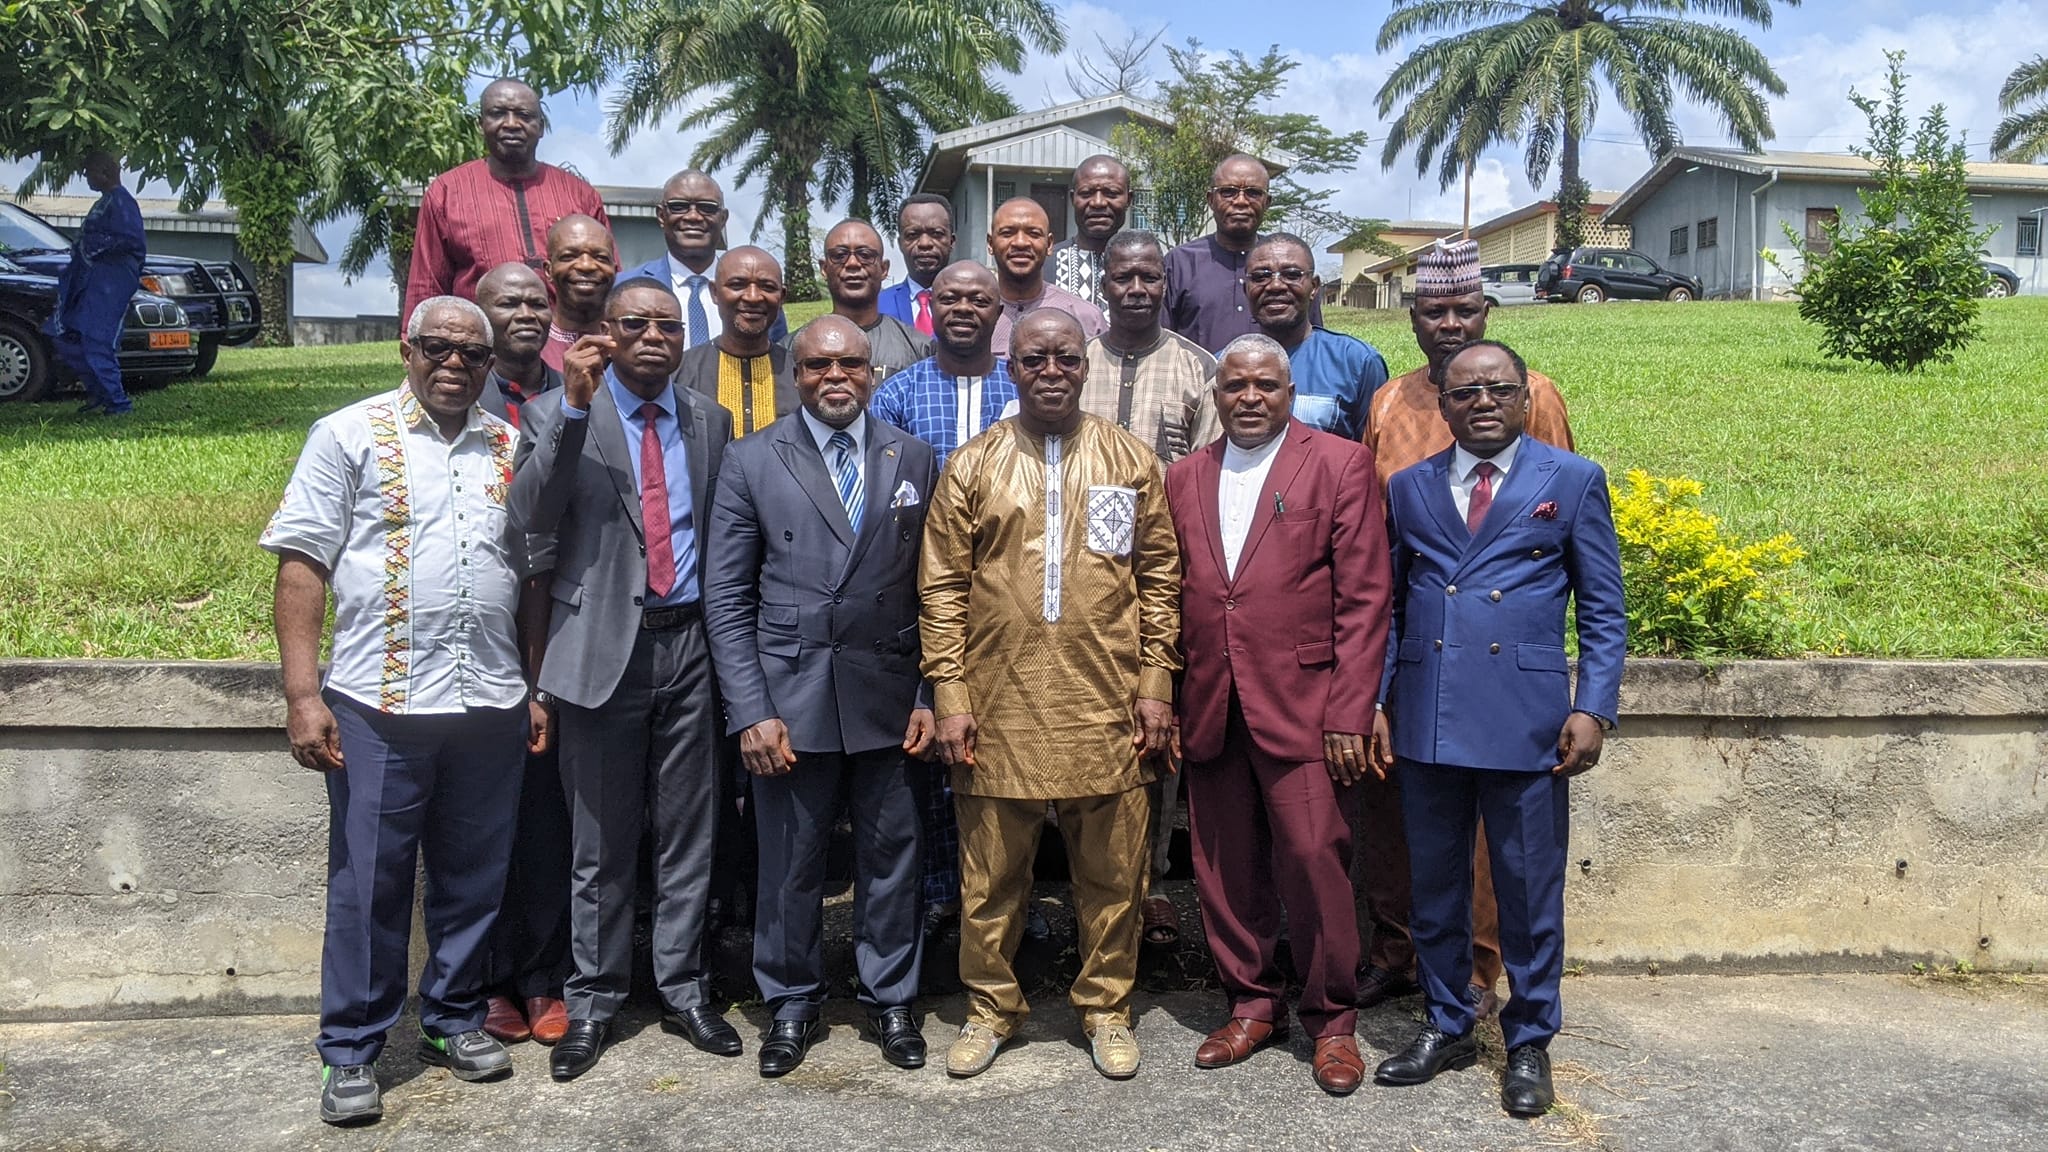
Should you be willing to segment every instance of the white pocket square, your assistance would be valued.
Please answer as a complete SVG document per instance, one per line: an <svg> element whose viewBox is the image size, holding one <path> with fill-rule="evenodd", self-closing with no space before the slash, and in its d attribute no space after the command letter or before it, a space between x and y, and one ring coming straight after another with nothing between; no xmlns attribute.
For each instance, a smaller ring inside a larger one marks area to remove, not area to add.
<svg viewBox="0 0 2048 1152"><path fill-rule="evenodd" d="M920 502L920 496L914 484L908 481L902 481L894 494L890 507L899 508L917 506Z"/></svg>

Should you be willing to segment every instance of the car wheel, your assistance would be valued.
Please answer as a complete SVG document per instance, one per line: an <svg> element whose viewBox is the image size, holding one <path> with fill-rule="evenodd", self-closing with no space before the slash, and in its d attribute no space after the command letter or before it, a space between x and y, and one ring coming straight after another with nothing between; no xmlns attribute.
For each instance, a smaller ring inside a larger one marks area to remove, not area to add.
<svg viewBox="0 0 2048 1152"><path fill-rule="evenodd" d="M1989 279L1984 295L1989 298L2006 298L2014 295L2011 285L2002 277L1991 275Z"/></svg>
<svg viewBox="0 0 2048 1152"><path fill-rule="evenodd" d="M1496 298L1489 296L1484 298L1486 305L1490 308L1500 308L1501 302Z"/></svg>
<svg viewBox="0 0 2048 1152"><path fill-rule="evenodd" d="M1589 283L1582 287L1575 299L1577 303L1596 304L1605 302L1608 297L1604 290L1598 285Z"/></svg>
<svg viewBox="0 0 2048 1152"><path fill-rule="evenodd" d="M1688 288L1681 286L1675 286L1667 292L1665 299L1671 302L1691 302L1694 298L1692 291Z"/></svg>
<svg viewBox="0 0 2048 1152"><path fill-rule="evenodd" d="M207 376L216 364L221 344L218 339L204 339L199 342L197 359L190 371L184 374L185 379L199 379Z"/></svg>
<svg viewBox="0 0 2048 1152"><path fill-rule="evenodd" d="M52 383L49 349L39 335L23 325L0 321L0 401L35 401L44 398Z"/></svg>

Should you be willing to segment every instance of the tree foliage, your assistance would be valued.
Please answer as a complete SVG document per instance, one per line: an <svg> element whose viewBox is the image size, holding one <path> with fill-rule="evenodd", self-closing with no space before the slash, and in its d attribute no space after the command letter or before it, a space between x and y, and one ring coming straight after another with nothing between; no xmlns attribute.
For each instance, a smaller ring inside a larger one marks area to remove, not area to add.
<svg viewBox="0 0 2048 1152"><path fill-rule="evenodd" d="M543 90L596 82L602 61L588 46L587 25L605 19L605 0L193 0L7 0L0 8L0 32L13 49L0 57L0 155L41 157L24 190L60 188L84 152L102 146L121 152L131 170L169 182L189 209L217 192L242 216L241 242L263 290L267 340L287 342L284 286L289 283L293 221L376 211L393 189L424 180L480 149L467 105L467 84L477 76L515 70Z"/></svg>
<svg viewBox="0 0 2048 1152"><path fill-rule="evenodd" d="M665 4L638 6L609 30L608 44L625 61L621 87L610 108L608 135L615 152L638 130L682 110L678 130L710 129L710 136L692 152L691 164L712 170L737 164L736 184L762 177L770 187L769 205L782 222L788 297L796 301L820 297L812 259L810 209L815 189L829 205L845 196L853 212L888 226L920 165L929 135L1016 113L1015 105L988 77L991 70L1016 73L1030 48L1055 52L1065 44L1057 16L1047 0L677 0Z"/></svg>
<svg viewBox="0 0 2048 1152"><path fill-rule="evenodd" d="M1852 151L1874 164L1875 187L1858 189L1862 219L1823 225L1828 251L1815 254L1788 223L1784 231L1805 265L1797 284L1800 316L1822 328L1822 349L1828 356L1874 362L1892 371L1914 370L1931 361L1947 363L1978 334L1976 321L1986 276L1978 257L1991 229L1977 229L1972 215L1963 138L1951 132L1943 105L1935 105L1912 127L1905 111L1904 52L1890 52L1886 95L1883 102L1851 92L1850 98L1869 121L1869 143ZM1775 253L1766 253L1775 265L1785 268Z"/></svg>
<svg viewBox="0 0 2048 1152"><path fill-rule="evenodd" d="M2002 161L2022 163L2048 160L2048 56L2037 56L2015 68L2002 85L1999 94L1999 108L2005 115L1992 136L1991 147L1994 157Z"/></svg>
<svg viewBox="0 0 2048 1152"><path fill-rule="evenodd" d="M1509 0L1396 0L1380 31L1377 46L1383 53L1412 38L1428 37L1395 69L1376 94L1379 113L1392 118L1381 161L1390 170L1404 151L1413 148L1418 175L1428 175L1434 164L1440 187L1447 188L1491 145L1520 143L1529 182L1543 188L1555 163L1559 171L1560 245L1576 246L1583 240L1584 212L1590 190L1581 176L1580 149L1596 118L1602 87L1612 94L1648 150L1659 157L1681 142L1674 111L1681 98L1718 112L1727 133L1746 149L1755 151L1773 136L1765 95L1783 96L1787 89L1759 50L1734 29L1703 22L1696 16L1726 16L1768 28L1773 17L1771 0L1554 0L1544 3Z"/></svg>
<svg viewBox="0 0 2048 1152"><path fill-rule="evenodd" d="M1201 235L1211 222L1206 198L1215 166L1232 153L1242 152L1286 165L1286 171L1272 180L1268 224L1300 234L1312 244L1333 236L1360 236L1369 247L1382 244L1377 235L1387 222L1354 218L1330 206L1336 190L1309 188L1295 177L1350 170L1368 143L1367 133L1334 134L1311 114L1271 111L1299 63L1273 46L1256 60L1235 49L1220 58L1207 53L1191 38L1184 47L1166 46L1172 76L1160 83L1156 98L1170 114L1170 128L1132 120L1113 130L1112 141L1132 165L1135 183L1150 191L1150 216L1157 231L1172 244Z"/></svg>

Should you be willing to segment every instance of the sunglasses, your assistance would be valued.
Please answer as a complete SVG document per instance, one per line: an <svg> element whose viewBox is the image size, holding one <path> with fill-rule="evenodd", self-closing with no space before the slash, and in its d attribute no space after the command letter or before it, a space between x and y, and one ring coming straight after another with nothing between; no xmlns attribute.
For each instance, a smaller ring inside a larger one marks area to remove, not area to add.
<svg viewBox="0 0 2048 1152"><path fill-rule="evenodd" d="M1468 404L1476 401L1482 392L1497 402L1504 404L1515 399L1525 388L1524 384L1499 382L1490 384L1465 386L1443 390L1442 395L1455 404Z"/></svg>
<svg viewBox="0 0 2048 1152"><path fill-rule="evenodd" d="M412 346L433 363L441 364L453 357L459 357L466 367L482 367L488 362L493 352L492 346L483 343L457 342L435 336L423 336L412 340Z"/></svg>
<svg viewBox="0 0 2048 1152"><path fill-rule="evenodd" d="M703 200L670 199L663 202L662 206L670 215L684 215L694 210L699 215L706 218L715 217L724 207L719 201Z"/></svg>
<svg viewBox="0 0 2048 1152"><path fill-rule="evenodd" d="M882 253L877 249L865 246L856 248L841 246L825 249L824 256L826 262L835 265L844 265L852 259L858 259L861 264L871 266L882 260Z"/></svg>
<svg viewBox="0 0 2048 1152"><path fill-rule="evenodd" d="M1053 355L1033 353L1015 357L1014 363L1034 372L1043 371L1050 363L1056 363L1063 371L1072 372L1078 370L1085 362L1083 356L1073 355Z"/></svg>
<svg viewBox="0 0 2048 1152"><path fill-rule="evenodd" d="M1248 283L1255 285L1263 285L1271 282L1276 278L1289 285L1299 284L1309 279L1311 274L1307 270L1295 267L1288 267L1276 270L1263 268L1250 272L1247 276Z"/></svg>
<svg viewBox="0 0 2048 1152"><path fill-rule="evenodd" d="M610 318L609 323L616 325L621 332L630 336L638 336L644 333L651 324L662 334L668 336L681 336L685 330L684 322L680 319L668 318L657 318L635 315L624 315Z"/></svg>
<svg viewBox="0 0 2048 1152"><path fill-rule="evenodd" d="M1264 200L1268 195L1268 189L1252 186L1215 186L1210 189L1210 194L1227 202L1241 199L1251 201Z"/></svg>
<svg viewBox="0 0 2048 1152"><path fill-rule="evenodd" d="M866 358L858 356L843 356L839 357L813 356L800 361L799 366L803 371L813 374L822 374L829 371L835 365L849 374L867 371L870 367L870 363Z"/></svg>

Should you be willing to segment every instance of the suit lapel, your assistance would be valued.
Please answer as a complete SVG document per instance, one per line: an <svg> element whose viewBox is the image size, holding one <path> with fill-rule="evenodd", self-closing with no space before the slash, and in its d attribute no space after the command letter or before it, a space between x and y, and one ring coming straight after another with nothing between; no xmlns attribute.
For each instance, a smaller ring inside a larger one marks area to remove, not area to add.
<svg viewBox="0 0 2048 1152"><path fill-rule="evenodd" d="M1263 537L1275 516L1277 503L1284 502L1284 494L1305 463L1308 455L1307 444L1309 433L1305 425L1290 421L1285 440L1276 453L1263 488L1255 497L1252 522L1238 560L1235 576L1228 579L1232 586L1244 576Z"/></svg>
<svg viewBox="0 0 2048 1152"><path fill-rule="evenodd" d="M1200 508L1199 520L1207 539L1207 551L1215 565L1218 577L1228 586L1230 579L1221 541L1220 504L1220 484L1221 462L1228 440L1220 437L1202 450L1195 477Z"/></svg>
<svg viewBox="0 0 2048 1152"><path fill-rule="evenodd" d="M1512 523L1526 516L1531 506L1547 487L1556 469L1556 461L1549 453L1535 448L1536 441L1525 436L1517 450L1513 468L1508 474L1481 524L1479 532L1471 536L1469 543L1460 560L1460 571L1478 556Z"/></svg>
<svg viewBox="0 0 2048 1152"><path fill-rule="evenodd" d="M592 439L599 457L637 533L645 539L639 492L633 485L632 447L627 436L623 416L617 408L608 383L600 386L593 401L590 418L594 423Z"/></svg>
<svg viewBox="0 0 2048 1152"><path fill-rule="evenodd" d="M899 448L884 435L882 423L863 414L866 436L863 519L857 540L839 579L841 584L862 559L876 535L883 529L896 490L901 460ZM920 494L920 499L928 499L930 494Z"/></svg>
<svg viewBox="0 0 2048 1152"><path fill-rule="evenodd" d="M815 444L799 416L780 422L777 432L776 449L784 463L842 545L851 551L855 541L836 487Z"/></svg>
<svg viewBox="0 0 2048 1152"><path fill-rule="evenodd" d="M1451 471L1452 449L1448 449L1429 459L1422 483L1424 501L1446 539L1461 547L1472 538L1464 519L1458 514L1451 490Z"/></svg>
<svg viewBox="0 0 2048 1152"><path fill-rule="evenodd" d="M700 542L696 550L701 565L705 552L701 542L708 521L709 453L708 431L700 400L690 394L688 389L675 387L672 383L671 388L676 406L679 426L685 442L691 491L693 526Z"/></svg>

